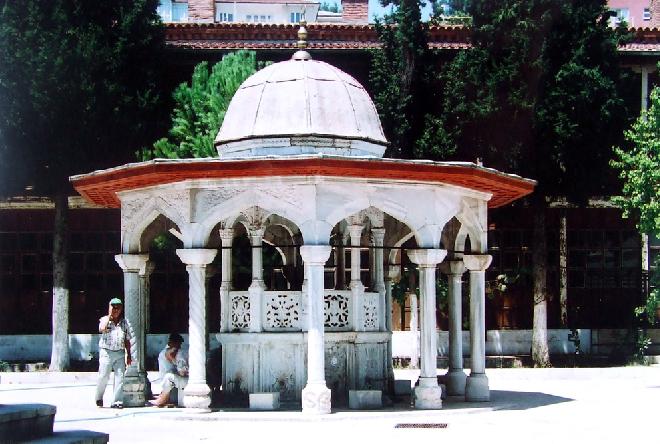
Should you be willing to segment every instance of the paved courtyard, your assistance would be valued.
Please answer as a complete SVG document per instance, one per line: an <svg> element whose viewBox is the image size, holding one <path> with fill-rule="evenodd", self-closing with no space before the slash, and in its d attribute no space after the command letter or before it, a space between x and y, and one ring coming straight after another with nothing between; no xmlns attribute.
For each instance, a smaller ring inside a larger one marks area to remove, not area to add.
<svg viewBox="0 0 660 444"><path fill-rule="evenodd" d="M85 429L109 433L111 442L132 443L240 442L295 443L407 442L411 439L431 439L436 442L487 443L607 443L660 442L657 426L660 422L660 366L595 369L488 369L493 399L489 403L469 404L451 398L445 401L445 409L438 411L418 411L407 408L404 404L378 411L361 411L339 410L322 417L309 417L298 411L252 412L241 410L224 410L207 413L192 413L184 409L172 408L168 409L146 408L117 410L108 408L99 409L93 404L94 374L82 374L74 381L71 375L49 374L38 379L32 374L0 374L0 403L46 403L57 405L55 431ZM412 370L396 370L397 379L415 379L417 373ZM411 424L416 428L399 427ZM105 398L110 396L110 386Z"/></svg>

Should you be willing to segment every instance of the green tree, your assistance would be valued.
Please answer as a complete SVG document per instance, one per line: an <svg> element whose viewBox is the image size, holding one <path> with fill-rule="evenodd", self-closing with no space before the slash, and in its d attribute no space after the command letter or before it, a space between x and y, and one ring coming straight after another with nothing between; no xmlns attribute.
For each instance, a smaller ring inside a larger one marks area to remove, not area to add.
<svg viewBox="0 0 660 444"><path fill-rule="evenodd" d="M30 191L41 196L52 196L55 203L55 216L53 240L53 342L50 370L62 370L68 367L68 325L67 214L70 189L69 176L125 159L147 140L153 140L151 112L157 103L156 82L163 39L160 21L156 14L157 0L116 0L109 2L91 2L80 0L22 1L0 0L0 139L0 194L7 196Z"/></svg>
<svg viewBox="0 0 660 444"><path fill-rule="evenodd" d="M617 142L628 117L625 104L619 94L624 79L617 63L616 50L621 34L607 26L608 13L605 0L563 1L549 0L472 0L469 10L474 22L471 50L460 53L444 72L446 90L444 124L447 132L446 149L455 148L459 158L481 157L488 166L515 172L538 180L538 187L527 203L534 208L533 259L533 322L532 357L536 366L549 366L547 339L547 294L546 285L547 256L545 211L550 200L561 197L582 205L591 195L604 193L609 183L608 160L611 156L611 146Z"/></svg>
<svg viewBox="0 0 660 444"><path fill-rule="evenodd" d="M382 47L372 52L372 65L370 73L370 80L374 94L374 100L386 135L391 144L386 153L387 157L413 158L417 157L438 158L446 154L437 150L439 138L443 131L438 118L440 100L437 93L440 89L435 72L435 59L428 47L427 31L421 20L421 9L423 2L419 0L399 0L395 1L383 0L383 6L394 5L394 10L381 21L376 21L375 25Z"/></svg>
<svg viewBox="0 0 660 444"><path fill-rule="evenodd" d="M172 126L169 132L169 137L160 139L153 144L153 148L142 149L139 155L143 159L161 158L217 157L217 153L214 146L214 141L232 97L243 81L256 71L257 65L255 52L242 50L226 55L209 70L208 62L202 62L195 67L190 83L184 82L177 87L173 94L175 105L172 115Z"/></svg>
<svg viewBox="0 0 660 444"><path fill-rule="evenodd" d="M336 2L321 2L319 9L321 11L326 11L330 12L337 13L341 12L341 8L339 4L335 1Z"/></svg>
<svg viewBox="0 0 660 444"><path fill-rule="evenodd" d="M650 97L650 106L625 132L625 138L632 148L628 151L621 148L615 148L615 159L611 162L613 167L617 169L623 182L623 195L612 199L623 209L625 218L634 215L638 217L638 227L641 232L660 237L660 89L656 87L652 91ZM652 325L656 320L656 311L660 304L660 260L656 260L655 266L656 270L652 277L652 284L655 288L650 292L644 305L636 310L637 315L645 315Z"/></svg>

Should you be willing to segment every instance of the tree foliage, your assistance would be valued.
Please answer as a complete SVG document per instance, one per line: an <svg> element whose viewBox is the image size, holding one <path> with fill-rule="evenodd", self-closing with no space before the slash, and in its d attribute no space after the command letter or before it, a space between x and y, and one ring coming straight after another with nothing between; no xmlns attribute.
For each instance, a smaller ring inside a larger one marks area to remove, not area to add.
<svg viewBox="0 0 660 444"><path fill-rule="evenodd" d="M19 192L28 184L40 195L51 195L55 190L68 189L68 176L106 165L109 160L124 159L153 135L149 121L158 99L156 82L163 37L160 23L156 12L157 0L118 0L110 2L91 2L79 0L25 1L17 2L6 0L0 4L0 151L3 160L0 164L0 192L7 194Z"/></svg>
<svg viewBox="0 0 660 444"><path fill-rule="evenodd" d="M383 7L392 3L395 7L393 11L375 24L382 48L372 52L372 66L370 78L376 104L386 136L392 145L385 154L390 157L411 158L418 157L437 158L447 154L438 151L437 146L443 130L438 117L440 101L438 95L439 88L433 55L428 47L427 31L421 20L421 7L423 2L418 0L383 1Z"/></svg>
<svg viewBox="0 0 660 444"><path fill-rule="evenodd" d="M647 111L640 116L625 133L626 140L631 144L632 148L628 151L621 148L615 148L615 158L612 162L613 167L617 169L623 182L623 195L614 199L617 204L623 209L625 217L634 214L639 216L638 228L643 232L660 235L660 89L656 87L652 91L650 97L650 105Z"/></svg>
<svg viewBox="0 0 660 444"><path fill-rule="evenodd" d="M257 65L255 52L241 50L226 55L210 69L207 62L201 62L194 69L191 81L180 84L173 93L175 105L172 115L172 125L167 138L162 138L155 142L152 149L143 149L139 154L143 160L154 158L170 158L213 157L218 156L214 147L214 141L232 97L243 81L256 71Z"/></svg>

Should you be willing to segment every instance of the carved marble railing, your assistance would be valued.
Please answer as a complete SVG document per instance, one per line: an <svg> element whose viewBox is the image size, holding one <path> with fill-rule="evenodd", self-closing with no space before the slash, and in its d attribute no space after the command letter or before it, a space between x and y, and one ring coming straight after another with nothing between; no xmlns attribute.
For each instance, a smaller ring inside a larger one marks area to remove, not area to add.
<svg viewBox="0 0 660 444"><path fill-rule="evenodd" d="M349 290L324 290L324 301L325 325L326 331L378 331L379 325L379 293L366 292L356 296ZM301 291L265 291L261 302L262 320L262 330L272 332L294 332L303 330L305 319L303 299ZM251 303L248 291L230 291L230 298L231 303L230 312L230 332L245 332L249 330L251 314Z"/></svg>

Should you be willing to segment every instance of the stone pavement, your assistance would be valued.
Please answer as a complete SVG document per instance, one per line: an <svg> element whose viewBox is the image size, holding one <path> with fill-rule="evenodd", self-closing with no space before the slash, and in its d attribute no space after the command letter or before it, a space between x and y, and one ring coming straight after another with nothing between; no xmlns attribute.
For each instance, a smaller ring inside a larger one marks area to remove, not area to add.
<svg viewBox="0 0 660 444"><path fill-rule="evenodd" d="M175 408L161 409L150 407L119 410L95 407L93 400L95 374L90 374L0 374L0 403L46 403L57 405L55 431L84 429L110 433L110 442L125 443L252 442L283 443L348 443L369 441L381 443L399 443L414 439L431 439L438 442L528 443L660 443L657 425L660 421L660 366L594 369L487 369L491 388L491 401L487 403L467 403L451 398L445 401L444 409L437 411L416 411L401 403L383 410L367 411L333 410L332 414L319 417L311 417L296 411L257 412L235 409L204 413ZM397 379L416 379L417 372L412 370L395 370ZM110 387L106 393L106 405L109 405ZM396 427L411 424L414 428Z"/></svg>

